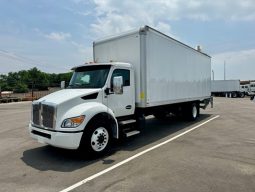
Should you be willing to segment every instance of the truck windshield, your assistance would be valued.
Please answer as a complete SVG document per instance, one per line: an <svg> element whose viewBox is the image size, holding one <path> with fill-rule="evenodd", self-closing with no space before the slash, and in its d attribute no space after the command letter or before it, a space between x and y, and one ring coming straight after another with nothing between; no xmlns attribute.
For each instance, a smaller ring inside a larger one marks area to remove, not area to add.
<svg viewBox="0 0 255 192"><path fill-rule="evenodd" d="M70 82L68 88L102 88L105 84L110 68L110 65L99 65L95 66L86 66L77 68L74 72Z"/></svg>

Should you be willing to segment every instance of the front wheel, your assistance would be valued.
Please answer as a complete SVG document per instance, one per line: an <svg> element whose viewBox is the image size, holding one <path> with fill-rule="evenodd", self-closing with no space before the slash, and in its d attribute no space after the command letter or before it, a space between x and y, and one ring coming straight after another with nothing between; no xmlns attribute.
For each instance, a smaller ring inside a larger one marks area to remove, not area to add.
<svg viewBox="0 0 255 192"><path fill-rule="evenodd" d="M87 127L84 132L83 135L80 148L82 153L88 153L89 155L98 156L105 154L109 149L111 144L111 139L112 139L110 130L108 126L105 124L99 122Z"/></svg>
<svg viewBox="0 0 255 192"><path fill-rule="evenodd" d="M244 98L245 97L245 93L243 92L241 92L240 95L241 98Z"/></svg>
<svg viewBox="0 0 255 192"><path fill-rule="evenodd" d="M106 128L104 127L98 127L98 129L97 127L93 133L92 132L90 144L92 149L97 152L101 152L102 151L106 148L107 148L108 144L110 139L109 134Z"/></svg>

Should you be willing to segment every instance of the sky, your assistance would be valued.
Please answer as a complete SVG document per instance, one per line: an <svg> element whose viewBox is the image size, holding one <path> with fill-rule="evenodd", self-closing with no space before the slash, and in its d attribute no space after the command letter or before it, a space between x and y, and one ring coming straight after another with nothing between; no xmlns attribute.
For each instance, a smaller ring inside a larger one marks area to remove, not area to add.
<svg viewBox="0 0 255 192"><path fill-rule="evenodd" d="M215 80L224 78L224 61L226 64L226 79L235 79L248 80L255 79L255 0L142 0L63 0L59 1L47 0L0 0L0 74L5 74L9 72L24 70L36 67L45 72L54 73L68 72L74 66L89 62L93 60L92 46L93 41L114 34L148 25L192 47L202 46L202 51L208 54L212 57L212 68Z"/></svg>

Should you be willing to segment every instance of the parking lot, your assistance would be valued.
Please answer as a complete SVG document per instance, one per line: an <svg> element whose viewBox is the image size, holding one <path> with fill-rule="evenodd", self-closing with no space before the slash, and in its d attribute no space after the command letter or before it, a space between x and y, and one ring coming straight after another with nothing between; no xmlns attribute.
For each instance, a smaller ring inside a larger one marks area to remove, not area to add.
<svg viewBox="0 0 255 192"><path fill-rule="evenodd" d="M156 191L188 191L192 192L207 191L236 191L255 192L255 103L246 98L239 99L223 98L214 98L214 109L201 110L201 114L198 120L194 122L186 122L173 118L162 121L151 118L147 120L146 129L143 134L114 144L111 153L104 157L97 159L83 158L74 151L59 149L40 144L30 138L27 128L30 117L31 102L4 104L0 104L0 171L0 191L35 191L39 192L68 190L75 191L137 191L141 192ZM83 185L81 181L87 181Z"/></svg>

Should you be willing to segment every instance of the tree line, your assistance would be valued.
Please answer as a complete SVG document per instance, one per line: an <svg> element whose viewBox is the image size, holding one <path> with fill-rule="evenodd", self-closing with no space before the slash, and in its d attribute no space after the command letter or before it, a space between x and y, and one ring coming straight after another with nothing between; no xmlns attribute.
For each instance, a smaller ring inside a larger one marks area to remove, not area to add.
<svg viewBox="0 0 255 192"><path fill-rule="evenodd" d="M12 91L16 93L25 93L32 89L35 90L48 90L48 87L60 87L60 82L62 81L69 82L71 78L72 74L72 72L64 73L57 74L53 73L52 74L43 72L38 69L35 67L28 70L23 70L16 72L10 72L6 75L2 74L0 76L0 85L1 91Z"/></svg>

